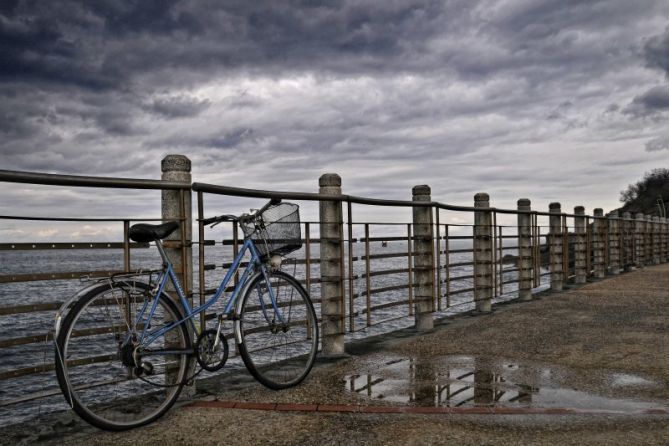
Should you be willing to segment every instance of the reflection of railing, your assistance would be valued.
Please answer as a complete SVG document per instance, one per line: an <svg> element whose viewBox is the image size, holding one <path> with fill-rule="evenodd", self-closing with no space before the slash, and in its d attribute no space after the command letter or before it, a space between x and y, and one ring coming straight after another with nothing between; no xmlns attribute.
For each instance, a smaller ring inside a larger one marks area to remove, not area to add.
<svg viewBox="0 0 669 446"><path fill-rule="evenodd" d="M423 359L411 357L387 362L374 373L353 374L345 377L345 389L370 399L392 403L403 403L421 406L450 407L508 405L531 406L532 396L540 391L538 387L514 380L503 370L499 371L492 365L477 358L461 357L450 363L448 358L443 364L433 358ZM515 371L519 366L512 364L506 364L507 370Z"/></svg>
<svg viewBox="0 0 669 446"><path fill-rule="evenodd" d="M487 313L493 300L518 296L524 300L532 299L531 292L549 279L552 288L559 291L567 282L582 283L589 277L597 277L668 260L667 219L610 215L606 218L600 208L590 217L579 207L571 214L563 213L558 203L552 204L548 212L531 211L529 200L519 200L517 210L491 208L487 194L477 194L475 206L455 206L432 201L429 187L416 186L411 201L369 198L342 194L340 177L331 174L321 177L319 193L265 191L191 182L189 172L181 165L176 169L183 180L175 181L167 171L161 180L142 180L55 175L0 171L0 181L58 186L151 189L163 191L163 213L160 218L105 218L0 216L0 220L87 222L113 222L123 225L123 240L114 242L38 243L0 243L0 253L82 249L122 250L123 266L118 272L133 271L131 251L148 245L130 243L126 236L131 221L178 219L183 223L175 239L166 243L189 296L203 302L213 291L214 276L220 280L220 269L228 269L231 256L237 253L243 239L235 222L223 230L224 240L213 240L212 231L199 222L197 240L192 237L191 190L196 192L198 220L217 214L236 211L220 204L221 197L276 198L299 201L308 212L318 206L318 221L302 222L303 248L292 255L292 261L284 263L284 268L291 268L309 291L321 316L323 349L325 355L342 353L346 334L364 331L383 323L395 327L408 324L407 317L413 317L418 328L429 328L434 318L469 309ZM21 357L17 350L26 346L38 346L50 339L48 316L69 296L63 295L53 302L7 300L2 287L27 281L43 287L84 276L91 278L105 277L118 271L85 268L47 274L34 264L32 270L0 275L0 315L11 333L39 315L46 323L34 332L0 338L0 354ZM50 361L17 361L22 366L0 368L0 382L51 369ZM372 220L355 216L390 208L397 209L396 214L414 215L402 222L392 217ZM213 311L200 317L203 325L217 316ZM190 259L192 245L198 248L195 266Z"/></svg>

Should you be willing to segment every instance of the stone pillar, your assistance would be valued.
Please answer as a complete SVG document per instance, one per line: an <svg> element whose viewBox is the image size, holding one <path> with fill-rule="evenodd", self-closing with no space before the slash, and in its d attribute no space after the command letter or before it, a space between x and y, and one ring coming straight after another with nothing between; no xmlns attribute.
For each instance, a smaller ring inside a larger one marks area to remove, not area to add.
<svg viewBox="0 0 669 446"><path fill-rule="evenodd" d="M414 260L413 276L415 311L415 328L421 332L433 329L433 322L434 284L434 238L432 224L432 208L415 206L413 210ZM431 202L431 188L426 185L419 185L412 188L412 202Z"/></svg>
<svg viewBox="0 0 669 446"><path fill-rule="evenodd" d="M586 268L587 264L586 259L587 252L586 239L586 227L585 210L583 206L578 206L574 208L574 214L578 216L574 218L575 234L574 260L575 278L575 284L582 284L587 282L587 273Z"/></svg>
<svg viewBox="0 0 669 446"><path fill-rule="evenodd" d="M634 223L630 212L625 212L622 214L621 229L621 267L627 272L634 270L634 251L633 247L634 241L633 235Z"/></svg>
<svg viewBox="0 0 669 446"><path fill-rule="evenodd" d="M666 243L669 243L669 239L667 237L667 217L660 217L660 262L665 263L669 258L669 254L667 251L669 248Z"/></svg>
<svg viewBox="0 0 669 446"><path fill-rule="evenodd" d="M181 190L163 190L161 203L162 217L164 221L178 220L181 228L174 232L166 239L166 247L165 251L176 272L180 282L184 288L184 292L193 292L192 234L192 204L191 189ZM161 161L161 168L162 172L161 179L165 181L191 183L191 161L184 155L168 155ZM185 228L185 246L181 246L183 228ZM168 290L175 294L171 284L168 282ZM183 195L183 204L181 198ZM185 217L185 221L181 220Z"/></svg>
<svg viewBox="0 0 669 446"><path fill-rule="evenodd" d="M491 303L493 292L493 273L492 216L490 211L476 211L474 216L475 220L474 231L474 254L475 300L476 310L481 313L487 313L491 312ZM475 208L490 208L488 193L479 193L475 195Z"/></svg>
<svg viewBox="0 0 669 446"><path fill-rule="evenodd" d="M342 252L343 226L342 201L322 200L320 204L319 214L320 220L320 261L321 283L321 312L322 354L325 358L344 354L344 335L345 331L344 322L345 314L343 276L342 278L343 264ZM341 196L341 177L336 174L323 174L319 180L319 194L326 196Z"/></svg>
<svg viewBox="0 0 669 446"><path fill-rule="evenodd" d="M603 218L603 210L600 208L595 208L593 214L594 218L593 223L593 273L595 278L604 278L606 274L605 255L605 248L607 241L606 235L607 225L606 219Z"/></svg>
<svg viewBox="0 0 669 446"><path fill-rule="evenodd" d="M521 301L528 301L532 299L532 284L533 266L531 226L531 214L527 213L518 213L518 257L519 279L519 294L518 296ZM517 201L517 210L527 212L531 211L531 203L529 199L522 198Z"/></svg>
<svg viewBox="0 0 669 446"><path fill-rule="evenodd" d="M551 290L560 292L563 288L563 244L561 205L559 202L549 203L549 213L552 214L549 218L549 224L550 228L549 233L550 275L551 283Z"/></svg>
<svg viewBox="0 0 669 446"><path fill-rule="evenodd" d="M609 258L608 273L612 275L616 275L620 273L620 220L617 211L613 211L608 216L609 247Z"/></svg>
<svg viewBox="0 0 669 446"><path fill-rule="evenodd" d="M636 217L635 222L635 264L636 268L642 268L645 264L645 240L646 222L644 214L638 213L634 216Z"/></svg>
<svg viewBox="0 0 669 446"><path fill-rule="evenodd" d="M192 205L191 188L180 190L163 190L161 196L161 212L163 221L179 221L180 228L164 240L165 252L174 269L187 297L192 305L192 300L189 295L193 290L192 235ZM183 155L168 155L161 161L162 181L180 182L191 184L191 161ZM167 333L166 343L174 347L182 347L176 338L174 333ZM168 281L166 289L175 300L178 307L183 309L172 284ZM191 396L195 394L195 385L186 385L183 391L185 395ZM167 382L173 382L177 377L173 370L167 370ZM189 376L195 372L195 361L191 361ZM164 323L172 322L166 317ZM187 325L189 332L191 332L191 326Z"/></svg>
<svg viewBox="0 0 669 446"><path fill-rule="evenodd" d="M660 264L660 225L658 216L654 216L652 219L652 231L653 245L652 243L653 249L653 264Z"/></svg>
<svg viewBox="0 0 669 446"><path fill-rule="evenodd" d="M646 265L654 265L654 250L653 245L654 241L653 230L653 225L652 216L647 215L645 216L646 222L646 231L645 236L646 242L645 247L646 245Z"/></svg>

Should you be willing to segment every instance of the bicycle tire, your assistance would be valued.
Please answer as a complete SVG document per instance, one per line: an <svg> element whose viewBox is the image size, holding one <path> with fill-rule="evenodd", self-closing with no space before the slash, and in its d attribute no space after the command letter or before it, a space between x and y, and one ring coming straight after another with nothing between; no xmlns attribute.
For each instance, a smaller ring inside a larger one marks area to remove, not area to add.
<svg viewBox="0 0 669 446"><path fill-rule="evenodd" d="M276 298L276 302L285 319L285 324L277 323L277 314L271 303L266 278L261 272L251 278L244 294L236 326L238 333L238 349L247 368L255 379L270 389L279 390L297 385L307 377L314 363L318 347L318 322L313 305L306 291L295 278L285 273L277 271L267 273Z"/></svg>
<svg viewBox="0 0 669 446"><path fill-rule="evenodd" d="M174 404L182 389L189 369L192 352L192 342L185 323L179 324L149 346L154 349L154 355L142 350L141 358L130 354L130 348L120 349L123 340L139 332L131 327L136 316L136 311L148 301L147 314L155 299L149 295L150 286L141 282L126 281L103 284L91 290L78 300L64 319L56 339L55 369L59 385L66 400L80 417L92 425L105 430L118 431L130 429L150 423L164 414ZM166 295L162 293L148 327L157 324L159 329L167 320L181 320L181 312L175 303ZM155 353L155 349L160 348L164 346L189 353L168 355ZM138 359L142 367L135 367Z"/></svg>

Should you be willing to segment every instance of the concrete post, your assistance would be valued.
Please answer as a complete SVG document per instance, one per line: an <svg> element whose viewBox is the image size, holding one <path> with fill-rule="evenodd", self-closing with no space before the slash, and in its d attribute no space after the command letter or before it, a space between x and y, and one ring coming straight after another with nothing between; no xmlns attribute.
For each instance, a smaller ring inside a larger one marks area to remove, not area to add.
<svg viewBox="0 0 669 446"><path fill-rule="evenodd" d="M192 236L192 204L191 189L184 190L163 190L161 196L161 212L163 221L179 221L180 228L164 240L165 253L172 264L187 297L193 289ZM161 179L165 181L191 183L191 161L183 155L168 155L161 161ZM168 281L167 290L175 298L177 306L182 307L172 284ZM179 341L169 333L166 340L167 344L179 347ZM187 385L184 389L184 395L194 395L195 391L194 385ZM167 371L167 382L173 382L177 377L172 371ZM191 364L190 374L194 373L195 365L194 360ZM166 318L165 323L172 322Z"/></svg>
<svg viewBox="0 0 669 446"><path fill-rule="evenodd" d="M342 276L343 266L342 252L343 228L342 202L322 200L320 204L319 214L320 218L320 240L321 302L321 312L322 354L325 358L344 354L344 335L345 331L344 322L345 314L343 278ZM323 174L319 180L319 194L326 196L336 196L341 195L341 177L336 174Z"/></svg>
<svg viewBox="0 0 669 446"><path fill-rule="evenodd" d="M665 263L669 258L669 254L667 251L669 248L667 244L669 241L667 237L667 217L660 217L660 262Z"/></svg>
<svg viewBox="0 0 669 446"><path fill-rule="evenodd" d="M560 292L563 288L563 258L562 225L561 204L557 202L549 203L549 213L552 214L549 218L549 224L550 228L549 233L549 246L551 290Z"/></svg>
<svg viewBox="0 0 669 446"><path fill-rule="evenodd" d="M180 282L187 293L193 291L192 235L192 199L190 190L163 190L161 203L162 217L163 221L179 220L180 225L181 229L174 232L165 240L171 242L166 244L165 252L173 265ZM162 180L166 181L191 183L191 161L184 155L168 155L161 161ZM182 240L182 231L185 227L185 240ZM168 283L168 290L173 292L171 283ZM181 242L185 242L185 246L181 246ZM180 220L185 217L185 222ZM181 198L183 195L183 204ZM175 243L178 247L174 247Z"/></svg>
<svg viewBox="0 0 669 446"><path fill-rule="evenodd" d="M476 310L481 313L487 313L491 312L491 303L493 292L493 257L492 234L492 216L490 211L476 211L474 216L475 220L474 231L474 265L475 287L475 300ZM475 202L474 204L475 208L490 208L489 197L488 193L477 193L474 198Z"/></svg>
<svg viewBox="0 0 669 446"><path fill-rule="evenodd" d="M645 241L646 221L644 216L642 213L638 213L634 216L636 217L635 222L635 264L636 268L642 268L645 264Z"/></svg>
<svg viewBox="0 0 669 446"><path fill-rule="evenodd" d="M586 283L587 279L586 262L587 249L586 244L586 227L585 210L583 206L576 206L574 209L574 214L578 216L574 218L575 234L574 260L575 278L575 284L581 284Z"/></svg>
<svg viewBox="0 0 669 446"><path fill-rule="evenodd" d="M531 214L527 213L519 213L517 217L518 219L518 257L519 279L519 294L518 296L521 301L528 301L532 299L532 282L533 266L531 226ZM517 207L518 211L531 211L531 203L529 199L522 198L517 201Z"/></svg>
<svg viewBox="0 0 669 446"><path fill-rule="evenodd" d="M634 224L630 212L624 212L622 215L621 228L621 267L628 272L634 270L633 234Z"/></svg>
<svg viewBox="0 0 669 446"><path fill-rule="evenodd" d="M652 226L653 248L653 264L660 264L660 225L658 216L654 216L652 219Z"/></svg>
<svg viewBox="0 0 669 446"><path fill-rule="evenodd" d="M603 219L603 210L600 208L595 208L593 214L594 217L593 222L593 273L595 278L604 278L606 274L605 265L605 251L607 223L605 219Z"/></svg>
<svg viewBox="0 0 669 446"><path fill-rule="evenodd" d="M647 215L645 216L646 222L646 232L645 236L646 242L646 265L654 265L654 250L653 245L654 241L652 216Z"/></svg>
<svg viewBox="0 0 669 446"><path fill-rule="evenodd" d="M608 273L612 275L616 275L620 273L620 220L617 211L613 211L608 216L609 247L609 258Z"/></svg>
<svg viewBox="0 0 669 446"><path fill-rule="evenodd" d="M415 312L415 326L417 330L422 331L432 330L434 324L432 311L435 297L434 292L434 238L432 224L432 209L428 207L417 207L413 207L414 262L413 275ZM412 188L412 202L431 202L431 188L426 185L419 185Z"/></svg>

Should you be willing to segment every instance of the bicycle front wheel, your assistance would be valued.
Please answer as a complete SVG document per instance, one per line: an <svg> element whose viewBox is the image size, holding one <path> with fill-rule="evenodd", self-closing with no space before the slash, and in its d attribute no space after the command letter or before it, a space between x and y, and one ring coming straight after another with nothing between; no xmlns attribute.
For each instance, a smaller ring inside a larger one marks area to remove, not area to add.
<svg viewBox="0 0 669 446"><path fill-rule="evenodd" d="M151 295L149 286L143 283L128 281L100 285L83 296L65 317L56 339L56 372L59 384L66 400L84 420L97 427L108 430L124 430L150 423L166 412L176 400L184 384L192 352L192 344L184 323L156 336L168 323L182 319L178 307L164 294L158 300ZM144 309L144 320L137 324L137 314ZM151 320L146 320L154 304L155 308Z"/></svg>
<svg viewBox="0 0 669 446"><path fill-rule="evenodd" d="M238 322L239 338L241 342L238 347L247 369L259 382L269 388L277 390L297 385L307 376L313 366L318 346L318 323L314 309L306 291L295 278L282 272L267 272L267 280L262 273L252 278L243 299Z"/></svg>

